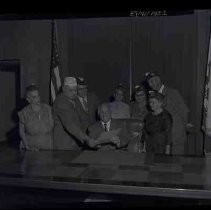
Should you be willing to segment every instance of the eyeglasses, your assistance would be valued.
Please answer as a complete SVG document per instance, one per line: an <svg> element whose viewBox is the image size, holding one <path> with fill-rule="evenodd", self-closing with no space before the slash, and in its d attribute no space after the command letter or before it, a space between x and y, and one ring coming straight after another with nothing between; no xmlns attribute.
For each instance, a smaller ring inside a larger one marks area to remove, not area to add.
<svg viewBox="0 0 211 210"><path fill-rule="evenodd" d="M135 94L135 96L145 96L145 94Z"/></svg>
<svg viewBox="0 0 211 210"><path fill-rule="evenodd" d="M76 88L79 90L84 90L88 88L86 87L82 87L84 88Z"/></svg>

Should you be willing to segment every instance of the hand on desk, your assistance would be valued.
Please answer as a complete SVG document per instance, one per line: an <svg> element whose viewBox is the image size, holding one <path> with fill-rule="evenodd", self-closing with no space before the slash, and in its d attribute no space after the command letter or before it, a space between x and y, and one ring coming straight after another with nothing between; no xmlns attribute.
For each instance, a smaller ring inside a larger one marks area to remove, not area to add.
<svg viewBox="0 0 211 210"><path fill-rule="evenodd" d="M99 144L99 142L91 138L89 138L87 142L88 146L92 148L97 148Z"/></svg>
<svg viewBox="0 0 211 210"><path fill-rule="evenodd" d="M110 139L112 140L110 141L118 147L120 147L120 140L119 136L114 136Z"/></svg>

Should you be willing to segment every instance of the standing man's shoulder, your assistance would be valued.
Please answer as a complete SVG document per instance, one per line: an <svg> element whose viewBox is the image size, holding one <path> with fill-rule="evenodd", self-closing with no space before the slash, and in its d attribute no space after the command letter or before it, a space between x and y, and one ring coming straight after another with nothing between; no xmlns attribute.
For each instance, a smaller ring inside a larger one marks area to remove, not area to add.
<svg viewBox="0 0 211 210"><path fill-rule="evenodd" d="M172 94L176 95L174 94L178 95L179 94L180 95L179 91L175 88L170 87L165 85L165 91L170 94Z"/></svg>
<svg viewBox="0 0 211 210"><path fill-rule="evenodd" d="M57 96L54 102L53 106L56 107L54 106L59 106L67 104L68 101L66 97L63 93L61 93L58 95Z"/></svg>

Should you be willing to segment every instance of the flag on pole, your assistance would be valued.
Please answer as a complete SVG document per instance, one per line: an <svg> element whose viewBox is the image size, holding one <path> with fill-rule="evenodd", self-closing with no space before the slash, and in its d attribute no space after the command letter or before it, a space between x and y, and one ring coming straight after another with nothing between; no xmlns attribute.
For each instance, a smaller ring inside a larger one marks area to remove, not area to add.
<svg viewBox="0 0 211 210"><path fill-rule="evenodd" d="M204 102L203 120L203 124L202 128L206 135L211 136L211 76L210 72L211 68L211 36L210 36L208 52L207 65L206 73L205 84Z"/></svg>
<svg viewBox="0 0 211 210"><path fill-rule="evenodd" d="M57 29L55 20L52 20L52 49L51 60L50 77L50 103L51 105L54 101L58 93L59 93L61 89L62 79L63 81L62 73L60 69L60 65L58 49L57 36Z"/></svg>

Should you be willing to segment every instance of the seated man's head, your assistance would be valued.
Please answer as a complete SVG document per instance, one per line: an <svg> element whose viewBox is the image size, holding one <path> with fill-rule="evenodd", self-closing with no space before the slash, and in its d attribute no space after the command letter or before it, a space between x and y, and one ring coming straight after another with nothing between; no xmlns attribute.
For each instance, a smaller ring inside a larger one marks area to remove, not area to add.
<svg viewBox="0 0 211 210"><path fill-rule="evenodd" d="M75 78L77 79L77 92L78 96L83 97L81 98L85 98L87 95L88 89L86 84L84 80L84 78L79 77Z"/></svg>
<svg viewBox="0 0 211 210"><path fill-rule="evenodd" d="M106 103L101 104L98 108L98 114L100 118L101 121L105 123L106 123L111 120L111 111L108 104Z"/></svg>
<svg viewBox="0 0 211 210"><path fill-rule="evenodd" d="M150 88L153 90L159 91L162 85L161 78L160 80L160 75L156 73L148 73L146 77L147 82Z"/></svg>
<svg viewBox="0 0 211 210"><path fill-rule="evenodd" d="M165 97L164 95L156 91L154 93L154 91L150 93L149 98L149 105L152 111L155 112L160 109L162 109L164 105L164 101Z"/></svg>
<svg viewBox="0 0 211 210"><path fill-rule="evenodd" d="M122 86L120 85L118 85L115 90L114 95L114 101L120 102L123 101L124 97L124 90Z"/></svg>
<svg viewBox="0 0 211 210"><path fill-rule="evenodd" d="M75 78L73 77L67 77L64 79L64 83L62 88L65 95L70 99L74 99L76 97L77 93L77 83Z"/></svg>
<svg viewBox="0 0 211 210"><path fill-rule="evenodd" d="M33 105L40 105L40 97L38 87L35 85L30 85L26 87L26 98L29 103Z"/></svg>

